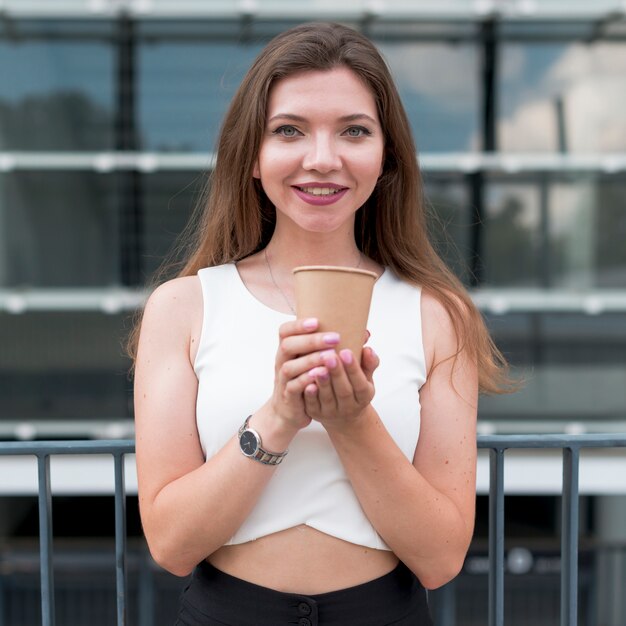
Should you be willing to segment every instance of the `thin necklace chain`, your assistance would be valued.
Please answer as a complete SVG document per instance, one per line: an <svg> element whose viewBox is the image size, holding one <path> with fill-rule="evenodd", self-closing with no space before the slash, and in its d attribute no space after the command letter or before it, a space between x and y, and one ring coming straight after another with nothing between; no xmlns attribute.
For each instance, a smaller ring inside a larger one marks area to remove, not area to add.
<svg viewBox="0 0 626 626"><path fill-rule="evenodd" d="M296 314L295 307L291 303L284 291L280 287L275 279L273 274L272 269L267 251L267 247L264 250L264 255L267 267L273 284L285 301L287 305L290 310L294 315ZM363 255L361 251L359 251L359 259L355 269L361 268L360 267L363 259Z"/></svg>

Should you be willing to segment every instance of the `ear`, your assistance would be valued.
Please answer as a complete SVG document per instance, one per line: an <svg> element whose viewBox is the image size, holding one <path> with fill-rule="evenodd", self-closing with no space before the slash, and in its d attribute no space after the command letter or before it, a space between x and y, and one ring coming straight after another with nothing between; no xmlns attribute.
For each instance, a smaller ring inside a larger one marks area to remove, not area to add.
<svg viewBox="0 0 626 626"><path fill-rule="evenodd" d="M253 178L259 179L261 178L260 174L260 170L258 162L258 158L254 163L252 175L253 173Z"/></svg>

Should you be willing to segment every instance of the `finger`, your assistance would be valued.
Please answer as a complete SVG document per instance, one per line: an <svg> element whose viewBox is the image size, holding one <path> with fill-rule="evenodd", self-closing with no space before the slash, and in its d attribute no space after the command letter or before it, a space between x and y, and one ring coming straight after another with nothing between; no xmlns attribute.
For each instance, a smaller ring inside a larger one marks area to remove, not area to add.
<svg viewBox="0 0 626 626"><path fill-rule="evenodd" d="M317 330L319 326L319 322L317 318L305 318L301 319L291 320L280 325L279 330L279 337L281 340L289 336L305 333L309 333Z"/></svg>
<svg viewBox="0 0 626 626"><path fill-rule="evenodd" d="M370 331L366 329L364 335L364 339L363 344L367 343L371 335Z"/></svg>
<svg viewBox="0 0 626 626"><path fill-rule="evenodd" d="M322 366L318 366L285 383L285 394L289 397L300 397L304 392L308 385L315 384L319 375L327 374L326 368Z"/></svg>
<svg viewBox="0 0 626 626"><path fill-rule="evenodd" d="M354 400L354 393L352 385L345 370L343 361L335 354L335 359L330 356L325 356L325 365L328 369L330 373L330 381L337 405L339 406L343 401L350 400ZM350 350L342 350L341 352L351 354Z"/></svg>
<svg viewBox="0 0 626 626"><path fill-rule="evenodd" d="M277 359L277 364L279 365L297 357L317 351L326 350L337 345L340 340L340 335L335 332L325 332L323 333L299 334L288 336L280 341Z"/></svg>
<svg viewBox="0 0 626 626"><path fill-rule="evenodd" d="M280 366L279 375L279 382L286 384L287 381L296 378L317 367L323 365L323 352L318 351L286 361Z"/></svg>
<svg viewBox="0 0 626 626"><path fill-rule="evenodd" d="M358 403L367 403L371 400L372 392L372 386L353 354L350 350L345 349L340 351L339 355L343 365L346 376L352 389L353 396Z"/></svg>
<svg viewBox="0 0 626 626"><path fill-rule="evenodd" d="M311 419L318 419L321 415L320 402L318 396L318 387L316 383L311 383L306 386L303 394L305 407L305 412Z"/></svg>
<svg viewBox="0 0 626 626"><path fill-rule="evenodd" d="M317 368L313 373L315 378L318 389L317 395L322 415L326 412L336 410L337 404L331 380L331 376L330 369L337 369L338 361L335 351L329 351L323 354L324 360L324 367Z"/></svg>
<svg viewBox="0 0 626 626"><path fill-rule="evenodd" d="M371 347L367 347L363 349L361 363L361 367L365 376L367 380L372 381L374 372L380 363L380 359L375 352Z"/></svg>

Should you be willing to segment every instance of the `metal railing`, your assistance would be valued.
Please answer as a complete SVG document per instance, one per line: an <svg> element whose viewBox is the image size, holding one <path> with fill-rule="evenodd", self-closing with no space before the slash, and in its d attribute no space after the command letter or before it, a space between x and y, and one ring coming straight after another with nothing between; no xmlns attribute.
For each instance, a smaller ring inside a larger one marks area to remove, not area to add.
<svg viewBox="0 0 626 626"><path fill-rule="evenodd" d="M133 440L114 440L110 441L17 442L0 442L0 456L36 456L38 471L38 495L41 591L41 608L42 626L55 626L54 577L52 544L53 540L52 517L52 498L50 460L52 455L80 455L111 454L114 460L115 502L115 553L117 626L127 625L126 592L127 573L126 568L126 491L124 475L124 456L134 452L135 445Z"/></svg>
<svg viewBox="0 0 626 626"><path fill-rule="evenodd" d="M611 448L626 447L626 434L605 434L560 435L498 435L478 437L478 447L490 450L489 511L489 626L503 626L504 622L504 454L507 449L563 449L563 469L561 535L561 626L577 626L578 574L579 469L580 451L584 448Z"/></svg>
<svg viewBox="0 0 626 626"><path fill-rule="evenodd" d="M561 449L563 454L561 558L561 626L577 626L578 582L579 463L581 450L589 448L626 448L626 434L558 435L479 435L478 448L490 450L489 506L489 571L488 620L489 626L504 626L504 456L507 449ZM52 544L52 497L50 467L50 457L54 455L82 455L105 454L112 455L114 462L115 500L116 605L118 626L127 625L126 588L127 584L126 561L126 529L124 457L134 452L134 442L130 440L106 441L20 442L0 442L0 456L36 455L38 467L38 489L42 626L55 626L54 579Z"/></svg>

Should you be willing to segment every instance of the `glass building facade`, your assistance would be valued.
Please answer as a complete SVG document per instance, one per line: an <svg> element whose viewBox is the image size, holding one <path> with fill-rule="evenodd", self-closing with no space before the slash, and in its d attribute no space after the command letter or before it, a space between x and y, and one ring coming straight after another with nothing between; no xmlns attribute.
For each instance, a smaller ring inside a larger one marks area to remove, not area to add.
<svg viewBox="0 0 626 626"><path fill-rule="evenodd" d="M510 397L483 399L480 420L584 420L592 429L595 421L624 420L626 368L623 357L626 347L626 159L626 27L617 15L607 19L601 10L555 19L530 12L499 16L466 2L443 3L438 15L390 2L387 14L364 14L350 1L339 16L322 2L313 3L305 16L281 1L252 3L247 14L235 3L126 2L129 13L114 11L115 3L77 2L50 3L20 2L0 33L0 209L0 335L0 424L17 424L23 420L74 420L83 432L93 419L132 419L128 365L120 345L129 324L128 307L105 306L115 289L140 291L171 246L199 199L226 106L250 62L270 36L299 21L338 17L369 34L385 55L401 91L418 147L437 245L451 266L477 296L500 346L527 381L524 392ZM63 304L63 294L94 294L90 304ZM567 306L557 304L562 294L575 296Z"/></svg>
<svg viewBox="0 0 626 626"><path fill-rule="evenodd" d="M80 437L132 432L132 388L123 343L146 285L200 201L226 106L253 58L272 36L298 22L329 19L352 25L372 38L388 61L401 93L417 144L435 243L482 309L496 341L525 383L520 393L481 399L478 423L483 432L620 430L626 422L626 20L621 1L444 0L436 3L399 0L376 2L312 0L305 5L285 0L117 0L4 0L0 41L0 437ZM538 498L531 505L511 503L516 534L554 537L557 517L553 503ZM580 527L592 531L600 513L590 505L589 519ZM480 517L475 565L480 570ZM467 603L474 593L466 584Z"/></svg>

